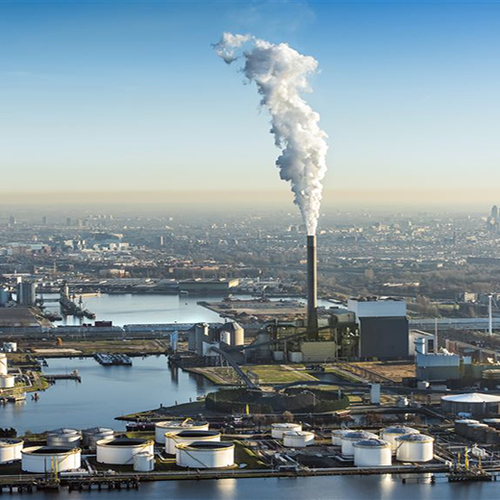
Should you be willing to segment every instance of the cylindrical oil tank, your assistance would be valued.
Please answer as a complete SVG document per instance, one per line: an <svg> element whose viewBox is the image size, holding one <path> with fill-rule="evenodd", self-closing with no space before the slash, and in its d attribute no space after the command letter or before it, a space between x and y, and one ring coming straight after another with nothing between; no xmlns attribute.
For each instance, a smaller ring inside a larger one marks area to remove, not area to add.
<svg viewBox="0 0 500 500"><path fill-rule="evenodd" d="M5 375L0 375L0 389L2 389L13 388L15 384L15 377L16 376L7 374Z"/></svg>
<svg viewBox="0 0 500 500"><path fill-rule="evenodd" d="M498 430L491 427L487 427L489 428L485 431L485 434L483 442L485 444L498 444L500 441L500 434Z"/></svg>
<svg viewBox="0 0 500 500"><path fill-rule="evenodd" d="M374 438L376 439L366 439L353 443L354 455L354 465L359 467L390 466L392 463L392 448L390 443L384 440Z"/></svg>
<svg viewBox="0 0 500 500"><path fill-rule="evenodd" d="M467 437L471 440L477 442L484 442L485 436L486 436L486 432L489 428L488 424L482 423L477 423L475 424L469 424L467 428Z"/></svg>
<svg viewBox="0 0 500 500"><path fill-rule="evenodd" d="M8 371L8 364L7 357L5 353L0 353L0 375L7 375Z"/></svg>
<svg viewBox="0 0 500 500"><path fill-rule="evenodd" d="M201 441L188 444L183 444L177 445L176 464L181 467L196 468L217 468L230 467L234 465L234 444L231 442L205 442Z"/></svg>
<svg viewBox="0 0 500 500"><path fill-rule="evenodd" d="M7 463L17 460L21 460L21 451L24 445L24 441L20 439L9 439L5 438L0 440L0 464Z"/></svg>
<svg viewBox="0 0 500 500"><path fill-rule="evenodd" d="M188 419L190 420L178 421L173 420L167 421L157 422L155 425L155 442L161 444L165 444L165 433L178 433L184 430L208 430L209 426L208 422L198 422Z"/></svg>
<svg viewBox="0 0 500 500"><path fill-rule="evenodd" d="M283 444L285 447L296 448L300 448L309 446L314 444L315 437L314 433L307 431L288 431L283 433Z"/></svg>
<svg viewBox="0 0 500 500"><path fill-rule="evenodd" d="M331 435L332 441L332 445L339 446L341 446L342 442L342 436L349 432L353 431L349 429L336 429L332 431Z"/></svg>
<svg viewBox="0 0 500 500"><path fill-rule="evenodd" d="M272 424L271 433L272 438L278 439L282 439L285 432L294 431L302 431L302 425L295 423L276 423Z"/></svg>
<svg viewBox="0 0 500 500"><path fill-rule="evenodd" d="M139 472L150 472L154 470L155 465L154 454L146 452L140 452L133 456L133 465L134 471Z"/></svg>
<svg viewBox="0 0 500 500"><path fill-rule="evenodd" d="M154 444L153 440L134 439L122 438L115 438L97 441L96 446L96 456L97 462L112 465L133 465L135 455L139 453L145 453L154 454Z"/></svg>
<svg viewBox="0 0 500 500"><path fill-rule="evenodd" d="M388 442L391 446L391 447L394 454L396 450L396 438L408 434L419 434L419 431L413 428L405 426L391 426L383 429L380 434L381 439Z"/></svg>
<svg viewBox="0 0 500 500"><path fill-rule="evenodd" d="M105 439L110 439L114 437L114 430L110 428L98 427L92 427L94 428L89 428L82 431L82 441L83 445L95 451L97 441Z"/></svg>
<svg viewBox="0 0 500 500"><path fill-rule="evenodd" d="M167 433L165 436L165 452L170 455L176 455L176 446L179 444L187 444L198 441L221 441L221 435L219 431L201 430L184 430L178 433Z"/></svg>
<svg viewBox="0 0 500 500"><path fill-rule="evenodd" d="M61 472L78 469L81 467L81 452L80 448L41 446L35 446L22 449L22 470L25 472L38 473Z"/></svg>
<svg viewBox="0 0 500 500"><path fill-rule="evenodd" d="M47 432L47 445L53 447L61 446L64 447L79 447L81 442L81 432L75 429L62 428Z"/></svg>
<svg viewBox="0 0 500 500"><path fill-rule="evenodd" d="M372 433L360 430L361 431L352 431L347 433L342 436L341 445L341 452L343 456L350 457L354 456L354 451L353 444L358 441L370 439L376 439L377 435Z"/></svg>
<svg viewBox="0 0 500 500"><path fill-rule="evenodd" d="M500 418L485 418L487 419L483 419L483 423L487 424L488 426L498 430L499 428L500 430Z"/></svg>
<svg viewBox="0 0 500 500"><path fill-rule="evenodd" d="M434 439L433 437L421 434L408 434L396 438L397 448L396 457L398 461L407 462L427 462L433 460L433 445Z"/></svg>
<svg viewBox="0 0 500 500"><path fill-rule="evenodd" d="M462 436L466 436L468 431L468 426L471 424L478 424L479 422L478 420L468 419L459 419L454 422L454 429L456 433Z"/></svg>

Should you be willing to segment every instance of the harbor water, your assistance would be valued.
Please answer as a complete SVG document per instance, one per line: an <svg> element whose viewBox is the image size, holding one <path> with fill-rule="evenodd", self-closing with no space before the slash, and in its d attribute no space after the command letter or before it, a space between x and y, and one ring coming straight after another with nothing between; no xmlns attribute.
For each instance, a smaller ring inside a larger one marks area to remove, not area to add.
<svg viewBox="0 0 500 500"><path fill-rule="evenodd" d="M82 377L81 383L73 380L59 380L47 390L41 393L39 401L33 401L28 393L26 402L13 403L0 406L0 427L15 427L19 433L36 432L63 427L85 428L99 426L124 429L124 422L113 420L117 416L157 408L161 405L168 406L193 400L214 388L213 384L199 376L168 367L166 355L142 358L134 357L132 366L102 366L92 358L81 359L77 358L48 359L49 366L42 370L47 374L58 374L69 373L76 369Z"/></svg>
<svg viewBox="0 0 500 500"><path fill-rule="evenodd" d="M68 493L63 490L55 498L72 499L91 498L97 500L108 500L112 499L129 500L302 500L487 500L498 499L498 482L464 484L441 482L435 484L423 483L403 484L398 476L383 475L381 476L336 476L301 478L232 479L195 481L177 481L142 483L138 490L75 492ZM48 500L54 500L54 493L17 494L16 498L32 498Z"/></svg>

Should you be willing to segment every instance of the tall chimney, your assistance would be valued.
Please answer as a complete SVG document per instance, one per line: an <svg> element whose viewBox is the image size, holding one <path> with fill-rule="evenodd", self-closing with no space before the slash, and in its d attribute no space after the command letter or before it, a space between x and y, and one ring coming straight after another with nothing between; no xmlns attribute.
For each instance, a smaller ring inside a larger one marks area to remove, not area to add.
<svg viewBox="0 0 500 500"><path fill-rule="evenodd" d="M314 331L318 329L317 302L317 260L316 239L316 235L308 235L307 238L307 324L309 330Z"/></svg>

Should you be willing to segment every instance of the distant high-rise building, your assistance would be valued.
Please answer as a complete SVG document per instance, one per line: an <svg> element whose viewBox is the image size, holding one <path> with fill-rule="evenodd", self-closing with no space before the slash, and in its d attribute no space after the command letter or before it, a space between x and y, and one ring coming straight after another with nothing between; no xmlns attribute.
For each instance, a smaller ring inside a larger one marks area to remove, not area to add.
<svg viewBox="0 0 500 500"><path fill-rule="evenodd" d="M497 205L494 205L491 210L491 218L495 220L496 221L498 221L499 215L499 210Z"/></svg>
<svg viewBox="0 0 500 500"><path fill-rule="evenodd" d="M36 296L36 291L35 284L31 282L22 281L18 283L16 291L17 299L17 304L22 305L29 306L34 305Z"/></svg>
<svg viewBox="0 0 500 500"><path fill-rule="evenodd" d="M11 215L9 218L9 223L10 225L14 225L16 224L16 220L15 216Z"/></svg>
<svg viewBox="0 0 500 500"><path fill-rule="evenodd" d="M48 217L44 216L42 218L42 223L43 225L47 225L47 218Z"/></svg>
<svg viewBox="0 0 500 500"><path fill-rule="evenodd" d="M71 226L72 221L70 217L67 217L66 220L66 224L67 226Z"/></svg>

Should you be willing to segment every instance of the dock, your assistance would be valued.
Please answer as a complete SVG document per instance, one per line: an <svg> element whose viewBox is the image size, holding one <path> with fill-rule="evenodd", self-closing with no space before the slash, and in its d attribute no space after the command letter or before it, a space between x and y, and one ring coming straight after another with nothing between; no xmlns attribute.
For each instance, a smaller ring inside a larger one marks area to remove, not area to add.
<svg viewBox="0 0 500 500"><path fill-rule="evenodd" d="M116 354L96 353L94 356L97 362L104 366L120 365L127 366L131 366L132 362L131 358L125 354Z"/></svg>
<svg viewBox="0 0 500 500"><path fill-rule="evenodd" d="M63 374L43 375L46 380L50 383L54 383L58 380L74 380L78 382L81 382L81 377L77 371L75 371L69 374Z"/></svg>

